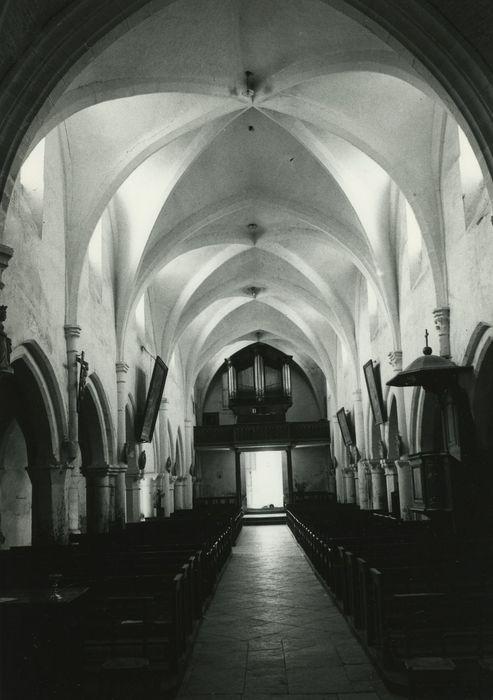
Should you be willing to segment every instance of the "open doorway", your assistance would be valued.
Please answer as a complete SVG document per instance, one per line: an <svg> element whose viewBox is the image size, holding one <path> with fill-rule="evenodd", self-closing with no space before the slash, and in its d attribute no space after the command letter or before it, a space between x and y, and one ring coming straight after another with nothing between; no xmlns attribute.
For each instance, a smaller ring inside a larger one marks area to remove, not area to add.
<svg viewBox="0 0 493 700"><path fill-rule="evenodd" d="M246 499L248 509L282 508L284 503L282 456L282 451L245 452Z"/></svg>

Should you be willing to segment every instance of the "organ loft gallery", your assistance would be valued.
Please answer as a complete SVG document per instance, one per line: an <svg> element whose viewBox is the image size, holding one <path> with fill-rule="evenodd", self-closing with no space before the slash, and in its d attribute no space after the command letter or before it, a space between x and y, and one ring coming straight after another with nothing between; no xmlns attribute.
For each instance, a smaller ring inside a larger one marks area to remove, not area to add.
<svg viewBox="0 0 493 700"><path fill-rule="evenodd" d="M0 9L0 695L5 700L186 698L388 700L400 697L493 698L493 174L492 6L485 0L462 3L439 0L38 0L6 1Z"/></svg>

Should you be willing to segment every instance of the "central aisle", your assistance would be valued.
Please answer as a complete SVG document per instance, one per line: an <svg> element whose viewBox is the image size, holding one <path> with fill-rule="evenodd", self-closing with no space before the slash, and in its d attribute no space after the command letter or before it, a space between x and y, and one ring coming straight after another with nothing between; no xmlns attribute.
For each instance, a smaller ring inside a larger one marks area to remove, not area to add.
<svg viewBox="0 0 493 700"><path fill-rule="evenodd" d="M250 700L272 695L276 697L342 700L389 700L394 697L384 687L359 644L352 635L344 619L315 575L286 524L243 528L230 560L201 626L187 672L179 694L179 698L216 697Z"/></svg>

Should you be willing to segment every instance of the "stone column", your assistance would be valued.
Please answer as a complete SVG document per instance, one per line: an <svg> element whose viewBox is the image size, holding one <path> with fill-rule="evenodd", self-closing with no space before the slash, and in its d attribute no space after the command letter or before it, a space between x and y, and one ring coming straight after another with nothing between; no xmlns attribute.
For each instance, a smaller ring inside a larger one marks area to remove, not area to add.
<svg viewBox="0 0 493 700"><path fill-rule="evenodd" d="M354 421L355 427L355 432L356 446L360 454L361 459L366 457L366 450L364 432L363 407L362 400L362 393L360 389L356 389L353 393Z"/></svg>
<svg viewBox="0 0 493 700"><path fill-rule="evenodd" d="M351 464L351 469L353 470L354 486L355 498L355 502L359 507L359 499L358 470L358 466L353 464Z"/></svg>
<svg viewBox="0 0 493 700"><path fill-rule="evenodd" d="M169 499L170 507L170 514L173 514L175 510L175 489L176 481L177 477L173 475L170 475L169 479L170 491L170 501Z"/></svg>
<svg viewBox="0 0 493 700"><path fill-rule="evenodd" d="M114 520L116 527L121 528L125 526L127 516L126 515L126 472L127 470L126 465L117 465L119 466L114 468L114 481L115 485L114 498Z"/></svg>
<svg viewBox="0 0 493 700"><path fill-rule="evenodd" d="M100 467L90 467L84 470L87 485L86 489L87 495L87 532L90 534L107 533L109 529L109 503L110 497L109 474L109 465L104 465Z"/></svg>
<svg viewBox="0 0 493 700"><path fill-rule="evenodd" d="M340 465L335 468L336 489L337 503L345 503L345 488L343 466L342 468Z"/></svg>
<svg viewBox="0 0 493 700"><path fill-rule="evenodd" d="M140 496L141 488L138 467L138 460L141 449L140 445L127 443L127 449L128 463L125 475L126 493L127 522L140 522L141 509Z"/></svg>
<svg viewBox="0 0 493 700"><path fill-rule="evenodd" d="M392 500L391 496L392 492L398 492L398 486L397 469L395 463L390 460L382 460L382 466L384 470L386 482L387 502L388 509L389 513L392 513Z"/></svg>
<svg viewBox="0 0 493 700"><path fill-rule="evenodd" d="M126 476L127 466L123 460L126 440L126 405L127 401L126 378L129 367L125 362L116 362L116 369L117 395L117 450L118 466L115 466L112 471L114 480L114 523L117 528L123 528L127 519L126 508Z"/></svg>
<svg viewBox="0 0 493 700"><path fill-rule="evenodd" d="M193 433L194 425L192 419L185 419L184 424L185 457L185 465L186 471L183 492L183 508L187 510L193 509L193 480L190 471L192 469L193 461Z"/></svg>
<svg viewBox="0 0 493 700"><path fill-rule="evenodd" d="M68 422L69 440L78 444L78 408L77 404L78 376L78 369L77 356L79 353L79 340L81 332L81 327L75 324L68 324L64 326L66 343L66 347L68 371Z"/></svg>
<svg viewBox="0 0 493 700"><path fill-rule="evenodd" d="M184 488L185 484L184 477L181 476L176 479L174 490L174 510L176 511L184 509Z"/></svg>
<svg viewBox="0 0 493 700"><path fill-rule="evenodd" d="M394 392L396 399L398 423L398 431L403 445L406 452L409 450L409 442L407 430L405 405L404 392L404 387L394 387ZM390 364L395 373L402 371L402 350L393 350L388 356Z"/></svg>
<svg viewBox="0 0 493 700"><path fill-rule="evenodd" d="M110 529L116 528L115 517L115 472L114 467L110 465L108 472L109 496L108 516L109 524Z"/></svg>
<svg viewBox="0 0 493 700"><path fill-rule="evenodd" d="M168 399L163 396L160 406L159 413L158 429L159 443L159 452L161 464L160 468L163 470L165 477L162 482L163 486L163 504L165 517L169 517L172 512L170 502L171 494L169 474L171 469L170 452L170 447L168 443L167 424L167 415L169 406Z"/></svg>
<svg viewBox="0 0 493 700"><path fill-rule="evenodd" d="M355 481L354 478L354 470L352 466L347 466L349 467L344 468L345 495L346 497L345 502L350 504L356 503Z"/></svg>
<svg viewBox="0 0 493 700"><path fill-rule="evenodd" d="M69 499L68 494L71 475L71 471L60 465L38 467L29 467L27 471L32 484L32 545L67 544L69 531L68 512Z"/></svg>
<svg viewBox="0 0 493 700"><path fill-rule="evenodd" d="M286 451L287 459L287 466L288 488L288 499L290 504L293 504L294 500L293 472L292 459L292 448L288 447Z"/></svg>
<svg viewBox="0 0 493 700"><path fill-rule="evenodd" d="M412 477L410 464L408 460L402 459L394 461L397 468L401 519L404 520L412 520L412 515L411 509L412 505Z"/></svg>
<svg viewBox="0 0 493 700"><path fill-rule="evenodd" d="M387 498L385 476L384 470L380 462L376 462L372 460L371 463L371 473L372 485L373 501L372 505L374 510L378 510L387 511Z"/></svg>
<svg viewBox="0 0 493 700"><path fill-rule="evenodd" d="M434 310L433 313L435 326L438 333L439 343L439 352L440 356L448 359L451 357L450 346L450 311L449 307L442 307Z"/></svg>
<svg viewBox="0 0 493 700"><path fill-rule="evenodd" d="M78 383L78 369L77 356L79 352L79 342L81 327L75 324L66 324L64 328L66 344L68 384L68 439L66 444L67 458L69 463L72 468L70 480L68 497L69 505L69 529L71 533L80 533L79 503L79 491L81 479L81 459L78 438L78 407L77 403Z"/></svg>
<svg viewBox="0 0 493 700"><path fill-rule="evenodd" d="M368 510L372 508L371 497L371 472L369 460L360 460L358 463L358 477L359 505L362 510Z"/></svg>
<svg viewBox="0 0 493 700"><path fill-rule="evenodd" d="M109 470L109 487L110 491L109 510L109 518L111 526L116 529L120 529L124 528L126 521L126 501L127 497L126 476L126 465L119 465L112 465Z"/></svg>

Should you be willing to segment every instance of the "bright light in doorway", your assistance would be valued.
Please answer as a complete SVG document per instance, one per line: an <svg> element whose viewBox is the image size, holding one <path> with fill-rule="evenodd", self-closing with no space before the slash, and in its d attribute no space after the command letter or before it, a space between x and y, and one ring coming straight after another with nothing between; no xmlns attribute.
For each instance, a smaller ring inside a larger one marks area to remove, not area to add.
<svg viewBox="0 0 493 700"><path fill-rule="evenodd" d="M263 451L257 452L245 453L246 482L247 500L247 508L259 509L271 505L275 507L282 507L284 504L282 458L282 452L278 451Z"/></svg>

